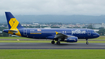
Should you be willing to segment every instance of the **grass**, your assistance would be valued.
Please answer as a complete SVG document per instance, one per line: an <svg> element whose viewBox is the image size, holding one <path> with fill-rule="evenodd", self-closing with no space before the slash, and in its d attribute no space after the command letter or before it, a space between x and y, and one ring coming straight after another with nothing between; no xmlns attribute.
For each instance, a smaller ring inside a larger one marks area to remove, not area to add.
<svg viewBox="0 0 105 59"><path fill-rule="evenodd" d="M0 37L0 39L29 39L31 38L21 37ZM97 38L94 39L96 39L105 40L105 36L101 36Z"/></svg>
<svg viewBox="0 0 105 59"><path fill-rule="evenodd" d="M0 59L105 59L105 50L103 49L34 49L36 50L32 49L1 49L0 52ZM23 41L19 40L21 41L16 41L16 39L28 39L30 38L18 37L0 37L0 39L15 39L15 41L10 40L6 41L8 40L4 41L0 40L0 43L5 42L9 43L10 42L19 43L23 42L21 43L49 43L52 41L50 40L37 40L29 41L31 40L27 41L21 40ZM89 43L105 43L105 41L89 41ZM105 38L105 36L102 36L96 39L92 39L95 40L99 40L97 39L101 40L100 39L104 40ZM85 40L81 41L81 40L76 43L86 43L86 41Z"/></svg>
<svg viewBox="0 0 105 59"><path fill-rule="evenodd" d="M105 41L87 41L90 43L105 43ZM79 41L76 43L86 43L86 41Z"/></svg>
<svg viewBox="0 0 105 59"><path fill-rule="evenodd" d="M105 36L101 36L97 38L94 39L101 39L105 40Z"/></svg>
<svg viewBox="0 0 105 59"><path fill-rule="evenodd" d="M75 49L71 50L73 49L57 49L51 50L53 49L48 49L44 50L44 49L35 50L27 49L29 50L25 49L17 49L19 50L15 49L17 50L13 49L9 49L11 50L0 50L0 59L105 59L105 50L100 50L102 49L98 50L92 49L93 50L85 49L78 49L80 50Z"/></svg>
<svg viewBox="0 0 105 59"><path fill-rule="evenodd" d="M4 42L2 43L6 42L10 43L9 42L19 43L23 42L21 43L50 43L52 41L48 40L50 41L41 40L37 40L39 41L0 41L0 42Z"/></svg>
<svg viewBox="0 0 105 59"><path fill-rule="evenodd" d="M33 40L35 39L31 40L30 39L31 38L19 37L0 37L0 39L13 39L15 40L0 40L0 42L4 42L8 43L8 42L21 43L21 42L24 43L50 43L52 41L50 40ZM97 41L100 40L105 40L105 36L99 36L101 37L95 39L91 39L90 38L89 43L105 43L105 41ZM86 43L86 40L80 40L76 43ZM27 39L29 40L19 40L19 41L15 39Z"/></svg>
<svg viewBox="0 0 105 59"><path fill-rule="evenodd" d="M0 37L0 39L29 39L31 38L21 37ZM101 36L97 38L93 38L96 39L105 40L105 36Z"/></svg>
<svg viewBox="0 0 105 59"><path fill-rule="evenodd" d="M8 43L12 43L10 42L15 43L50 43L52 41L50 40L39 40L35 41L0 41L0 43L4 43L4 42ZM89 41L89 43L105 43L105 41ZM77 41L79 42L75 42L78 43L86 43L86 41ZM63 43L68 43L66 42L60 42Z"/></svg>
<svg viewBox="0 0 105 59"><path fill-rule="evenodd" d="M29 39L31 38L19 37L0 37L0 39Z"/></svg>

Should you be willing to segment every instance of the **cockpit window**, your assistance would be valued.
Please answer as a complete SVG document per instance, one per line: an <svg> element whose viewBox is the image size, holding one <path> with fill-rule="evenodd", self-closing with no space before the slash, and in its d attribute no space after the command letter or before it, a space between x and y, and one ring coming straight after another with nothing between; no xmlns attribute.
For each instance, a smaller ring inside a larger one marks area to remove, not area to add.
<svg viewBox="0 0 105 59"><path fill-rule="evenodd" d="M91 31L94 33L96 33L96 31Z"/></svg>

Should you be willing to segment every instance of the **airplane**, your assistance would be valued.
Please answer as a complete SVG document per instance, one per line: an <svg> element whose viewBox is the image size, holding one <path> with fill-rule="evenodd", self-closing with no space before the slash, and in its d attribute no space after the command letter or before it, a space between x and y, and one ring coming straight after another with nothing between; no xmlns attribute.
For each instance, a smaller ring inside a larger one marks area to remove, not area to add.
<svg viewBox="0 0 105 59"><path fill-rule="evenodd" d="M79 38L80 39L86 39L86 43L88 46L89 42L88 44L88 39L96 38L100 36L100 35L93 30L91 29L81 29L77 28L79 29L71 28L67 28L63 29L57 28L48 28L50 29L46 28L25 28L22 26L21 25L18 21L12 14L11 12L5 12L6 17L8 26L9 29L4 29L3 32L7 32L6 33L19 36L24 37L38 39L51 39L52 40L51 43L54 44L55 44L55 41L57 41L56 44L62 44L60 43L61 41L68 42L77 42Z"/></svg>

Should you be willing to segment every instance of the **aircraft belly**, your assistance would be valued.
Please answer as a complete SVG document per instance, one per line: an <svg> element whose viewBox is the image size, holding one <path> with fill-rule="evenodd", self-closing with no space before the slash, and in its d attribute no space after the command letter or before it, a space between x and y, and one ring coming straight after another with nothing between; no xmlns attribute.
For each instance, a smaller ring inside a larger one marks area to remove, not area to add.
<svg viewBox="0 0 105 59"><path fill-rule="evenodd" d="M79 37L77 38L79 39L83 39L87 38L87 35L85 34L74 34L73 36Z"/></svg>

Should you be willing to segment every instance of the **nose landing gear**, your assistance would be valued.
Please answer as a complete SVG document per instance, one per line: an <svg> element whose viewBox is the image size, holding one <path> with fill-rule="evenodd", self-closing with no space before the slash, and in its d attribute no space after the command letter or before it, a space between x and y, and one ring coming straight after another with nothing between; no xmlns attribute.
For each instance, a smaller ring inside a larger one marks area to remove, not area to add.
<svg viewBox="0 0 105 59"><path fill-rule="evenodd" d="M89 43L87 38L86 41L87 46Z"/></svg>

